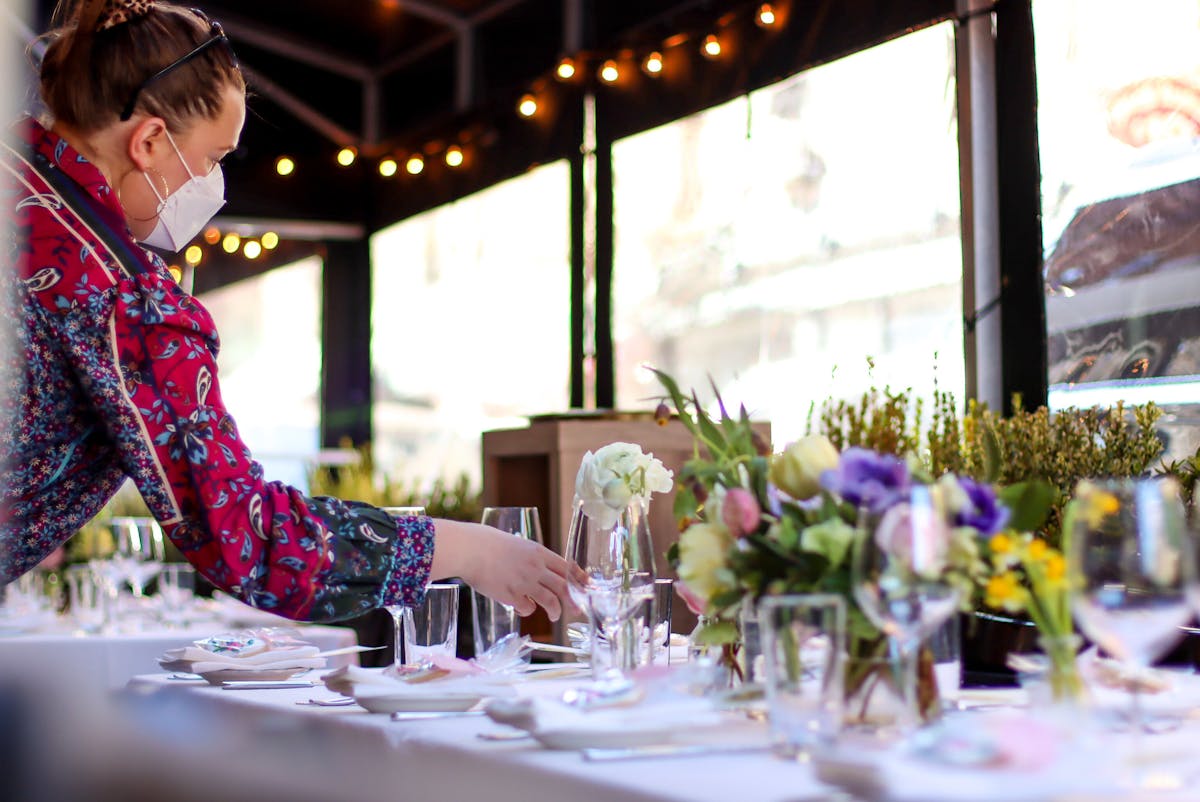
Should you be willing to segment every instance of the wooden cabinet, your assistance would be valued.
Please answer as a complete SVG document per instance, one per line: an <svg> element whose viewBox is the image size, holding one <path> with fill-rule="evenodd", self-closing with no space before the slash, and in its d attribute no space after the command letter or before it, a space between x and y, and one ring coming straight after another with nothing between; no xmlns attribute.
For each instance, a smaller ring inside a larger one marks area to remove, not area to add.
<svg viewBox="0 0 1200 802"><path fill-rule="evenodd" d="M483 434L483 502L490 506L537 506L547 547L562 554L571 519L575 479L584 453L618 441L636 443L662 461L678 477L682 464L693 455L693 438L677 419L661 426L649 415L611 413L585 417L565 416L533 420L527 428L491 431ZM661 576L675 576L666 560L666 550L678 539L678 529L673 514L674 493L654 495L650 508L651 533L655 545L657 573ZM673 606L674 630L688 632L694 619L681 602ZM770 443L770 425L755 424Z"/></svg>

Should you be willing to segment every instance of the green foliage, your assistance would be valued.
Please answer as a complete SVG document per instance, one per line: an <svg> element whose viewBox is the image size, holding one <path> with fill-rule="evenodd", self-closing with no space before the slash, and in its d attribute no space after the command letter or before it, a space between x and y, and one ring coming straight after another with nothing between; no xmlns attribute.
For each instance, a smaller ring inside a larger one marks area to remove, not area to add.
<svg viewBox="0 0 1200 802"><path fill-rule="evenodd" d="M431 517L478 522L482 512L481 492L472 488L469 477L465 474L449 483L438 477L426 491L418 482L409 486L393 480L385 473L376 471L370 444L358 447L359 459L356 463L339 466L322 466L310 471L308 478L311 494L315 496L330 496L345 500L361 501L376 506L422 506Z"/></svg>

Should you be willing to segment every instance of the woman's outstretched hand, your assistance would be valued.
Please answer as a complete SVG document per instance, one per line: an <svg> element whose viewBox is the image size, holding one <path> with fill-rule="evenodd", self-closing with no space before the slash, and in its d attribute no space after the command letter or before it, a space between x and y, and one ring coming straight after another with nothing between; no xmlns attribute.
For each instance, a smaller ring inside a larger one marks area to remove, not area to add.
<svg viewBox="0 0 1200 802"><path fill-rule="evenodd" d="M565 610L576 610L568 595L567 580L569 565L564 558L534 542L479 524L436 519L435 551L431 578L460 577L482 594L512 607L523 617L532 614L538 606L542 607L552 621L557 621Z"/></svg>

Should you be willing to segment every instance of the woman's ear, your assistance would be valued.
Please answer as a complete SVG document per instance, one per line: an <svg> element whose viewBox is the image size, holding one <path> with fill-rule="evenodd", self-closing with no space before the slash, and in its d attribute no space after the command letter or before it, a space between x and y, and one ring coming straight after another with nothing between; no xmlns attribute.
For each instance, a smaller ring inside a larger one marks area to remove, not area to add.
<svg viewBox="0 0 1200 802"><path fill-rule="evenodd" d="M127 155L137 168L143 172L152 167L161 156L162 152L168 145L166 138L166 123L161 117L143 117L133 128L128 145Z"/></svg>

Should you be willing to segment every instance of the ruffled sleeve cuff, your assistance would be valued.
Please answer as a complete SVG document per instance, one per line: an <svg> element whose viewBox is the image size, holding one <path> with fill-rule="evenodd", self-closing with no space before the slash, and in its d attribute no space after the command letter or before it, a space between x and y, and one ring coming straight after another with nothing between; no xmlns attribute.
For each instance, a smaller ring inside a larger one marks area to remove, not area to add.
<svg viewBox="0 0 1200 802"><path fill-rule="evenodd" d="M382 607L399 606L416 606L422 603L430 577L434 547L434 520L427 516L398 516L391 568L384 582L381 603Z"/></svg>

